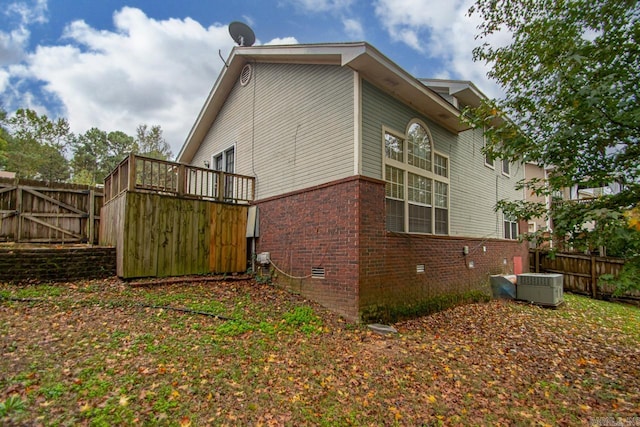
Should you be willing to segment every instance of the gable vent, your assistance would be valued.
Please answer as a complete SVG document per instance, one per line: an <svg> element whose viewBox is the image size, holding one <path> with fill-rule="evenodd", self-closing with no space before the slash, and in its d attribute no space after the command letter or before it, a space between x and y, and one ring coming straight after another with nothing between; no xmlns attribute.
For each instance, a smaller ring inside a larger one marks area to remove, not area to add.
<svg viewBox="0 0 640 427"><path fill-rule="evenodd" d="M325 277L325 271L324 267L312 267L311 277L315 279L324 279Z"/></svg>
<svg viewBox="0 0 640 427"><path fill-rule="evenodd" d="M243 68L241 72L240 78L240 82L242 86L246 86L249 82L251 80L252 74L252 68L250 64L246 64Z"/></svg>

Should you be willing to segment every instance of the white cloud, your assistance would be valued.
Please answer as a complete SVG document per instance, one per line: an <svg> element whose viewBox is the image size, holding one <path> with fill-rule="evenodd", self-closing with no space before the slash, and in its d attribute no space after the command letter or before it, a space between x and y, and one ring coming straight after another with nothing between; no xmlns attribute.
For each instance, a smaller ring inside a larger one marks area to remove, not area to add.
<svg viewBox="0 0 640 427"><path fill-rule="evenodd" d="M47 14L48 7L47 0L37 0L33 1L16 1L6 6L5 15L17 14L20 18L20 23L23 25L28 25L34 23L44 23L48 21Z"/></svg>
<svg viewBox="0 0 640 427"><path fill-rule="evenodd" d="M354 3L354 0L285 0L285 2L291 4L296 7L305 11L314 12L320 12L339 11L347 9Z"/></svg>
<svg viewBox="0 0 640 427"><path fill-rule="evenodd" d="M479 22L478 16L468 16L467 12L474 0L445 0L431 1L428 5L422 0L376 0L375 5L375 13L385 29L393 40L404 43L426 57L438 58L444 61L445 68L439 73L438 77L468 80L472 81L489 96L500 96L500 90L495 83L489 81L485 75L489 69L486 64L474 62L472 58L472 49L481 42L475 39Z"/></svg>
<svg viewBox="0 0 640 427"><path fill-rule="evenodd" d="M343 19L344 30L348 37L352 39L359 40L364 40L365 37L364 30L360 21L353 19Z"/></svg>
<svg viewBox="0 0 640 427"><path fill-rule="evenodd" d="M0 5L3 10L5 25L9 28L8 31L0 31L0 66L5 66L9 64L20 62L24 57L25 53L30 37L30 32L27 27L31 24L36 23L42 23L46 22L47 0L37 0L34 2L13 2L4 6Z"/></svg>
<svg viewBox="0 0 640 427"><path fill-rule="evenodd" d="M46 91L59 98L66 110L61 114L68 119L74 132L83 132L94 126L106 131L121 130L132 135L139 124L161 125L174 154L178 152L223 64L218 51L226 58L233 44L226 26L219 24L205 28L191 18L181 19L156 20L148 17L139 9L126 7L114 14L115 31L96 30L83 21L75 21L68 25L62 37L66 44L55 46L40 46L28 56L22 77L36 79L42 82Z"/></svg>
<svg viewBox="0 0 640 427"><path fill-rule="evenodd" d="M273 39L263 45L288 45L297 44L299 43L295 37L286 37L284 38L277 38Z"/></svg>
<svg viewBox="0 0 640 427"><path fill-rule="evenodd" d="M0 31L0 66L2 66L22 61L25 54L25 50L29 41L30 33L24 26L9 32Z"/></svg>

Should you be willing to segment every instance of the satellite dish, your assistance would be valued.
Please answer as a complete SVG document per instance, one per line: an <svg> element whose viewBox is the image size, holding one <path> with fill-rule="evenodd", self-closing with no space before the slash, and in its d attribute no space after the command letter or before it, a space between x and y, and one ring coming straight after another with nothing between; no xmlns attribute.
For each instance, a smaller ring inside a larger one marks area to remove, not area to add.
<svg viewBox="0 0 640 427"><path fill-rule="evenodd" d="M252 46L255 42L255 35L252 29L247 25L241 22L236 21L229 23L229 32L234 41L240 46Z"/></svg>

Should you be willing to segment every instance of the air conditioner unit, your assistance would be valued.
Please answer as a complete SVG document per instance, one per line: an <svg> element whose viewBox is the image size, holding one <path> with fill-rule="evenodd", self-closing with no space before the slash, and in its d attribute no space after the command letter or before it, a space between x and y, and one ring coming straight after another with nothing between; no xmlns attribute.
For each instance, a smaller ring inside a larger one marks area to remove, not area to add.
<svg viewBox="0 0 640 427"><path fill-rule="evenodd" d="M563 303L563 274L533 273L524 273L517 275L516 299L526 301L545 306L557 306Z"/></svg>

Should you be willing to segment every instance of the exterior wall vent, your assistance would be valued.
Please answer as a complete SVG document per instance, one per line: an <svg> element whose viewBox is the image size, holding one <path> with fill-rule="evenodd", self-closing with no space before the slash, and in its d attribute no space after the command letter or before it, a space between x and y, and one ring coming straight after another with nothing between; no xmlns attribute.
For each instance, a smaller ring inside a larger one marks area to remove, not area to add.
<svg viewBox="0 0 640 427"><path fill-rule="evenodd" d="M324 279L325 277L325 268L323 267L312 267L311 277L314 279Z"/></svg>
<svg viewBox="0 0 640 427"><path fill-rule="evenodd" d="M423 264L417 264L416 269L416 273L425 273L425 265Z"/></svg>
<svg viewBox="0 0 640 427"><path fill-rule="evenodd" d="M252 74L252 68L250 64L246 64L243 68L241 72L240 78L240 82L242 86L246 86L249 82L251 80Z"/></svg>

